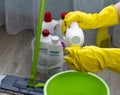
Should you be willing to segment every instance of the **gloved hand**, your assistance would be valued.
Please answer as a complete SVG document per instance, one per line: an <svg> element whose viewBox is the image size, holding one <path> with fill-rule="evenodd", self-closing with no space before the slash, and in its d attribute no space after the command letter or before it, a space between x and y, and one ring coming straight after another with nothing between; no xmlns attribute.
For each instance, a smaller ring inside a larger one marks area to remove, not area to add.
<svg viewBox="0 0 120 95"><path fill-rule="evenodd" d="M101 48L94 46L86 46L82 48L81 48L78 46L71 46L73 47L69 47L64 50L68 53L68 55L64 57L66 64L72 69L77 70L83 72L91 72L95 73L105 69L120 73L120 57L119 59L120 53L120 49L116 48Z"/></svg>
<svg viewBox="0 0 120 95"><path fill-rule="evenodd" d="M115 5L111 5L109 6L104 8L101 12L92 14L88 14L84 12L78 11L70 12L67 14L66 14L65 18L62 23L62 31L64 35L66 32L66 27L70 27L71 23L74 22L78 22L80 28L85 29L85 30L88 29L96 29L98 28L111 26L117 24L118 24L118 14L115 7L113 6Z"/></svg>

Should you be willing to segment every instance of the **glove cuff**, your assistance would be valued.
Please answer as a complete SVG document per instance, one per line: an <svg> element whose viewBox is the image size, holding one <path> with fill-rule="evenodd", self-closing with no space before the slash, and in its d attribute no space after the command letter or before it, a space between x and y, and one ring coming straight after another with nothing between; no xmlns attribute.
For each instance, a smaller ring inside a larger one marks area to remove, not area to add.
<svg viewBox="0 0 120 95"><path fill-rule="evenodd" d="M109 26L112 26L115 25L119 23L119 17L118 17L118 13L117 10L114 5L110 5L110 6L104 8L99 14L100 17L99 18L101 18L98 20L99 22L98 22L100 24L101 23L101 25L100 26L98 25L98 27L97 28L101 28L101 27L109 27ZM103 21L103 22L100 22ZM103 20L102 19L103 19Z"/></svg>

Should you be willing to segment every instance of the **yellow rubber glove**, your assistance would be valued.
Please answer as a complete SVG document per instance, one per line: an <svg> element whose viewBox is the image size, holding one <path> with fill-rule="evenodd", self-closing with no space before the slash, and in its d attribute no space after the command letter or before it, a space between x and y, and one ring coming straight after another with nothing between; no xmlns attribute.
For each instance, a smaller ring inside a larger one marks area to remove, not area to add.
<svg viewBox="0 0 120 95"><path fill-rule="evenodd" d="M109 48L110 46L110 39L111 41L110 36L108 32L108 28L106 27L103 28L99 28L98 31L96 39L96 46L104 48Z"/></svg>
<svg viewBox="0 0 120 95"><path fill-rule="evenodd" d="M99 28L96 41L96 46L103 47L110 47L110 36L108 32L108 26L112 26L113 25L118 24L118 14L115 7L113 6L115 5L111 5L107 7L106 7L100 12L98 14L96 13L92 14L88 14L84 12L79 11L69 12L65 17L65 18L62 23L62 31L65 36L66 31L66 27L70 27L71 23L74 22L78 22L80 28L87 30L88 29L95 29Z"/></svg>
<svg viewBox="0 0 120 95"><path fill-rule="evenodd" d="M70 27L71 23L74 22L78 22L80 28L87 30L90 29L96 29L98 28L111 26L117 24L118 24L118 14L115 7L113 6L115 5L111 5L107 7L106 7L98 13L90 14L84 12L78 11L70 12L65 15L65 18L62 23L62 31L64 35L66 32L66 27Z"/></svg>
<svg viewBox="0 0 120 95"><path fill-rule="evenodd" d="M95 73L105 69L120 73L120 57L119 59L120 53L120 49L116 48L101 48L94 46L86 46L82 48L75 46L71 46L73 47L69 47L64 50L68 53L68 55L64 57L66 64L72 69L84 72L91 72Z"/></svg>

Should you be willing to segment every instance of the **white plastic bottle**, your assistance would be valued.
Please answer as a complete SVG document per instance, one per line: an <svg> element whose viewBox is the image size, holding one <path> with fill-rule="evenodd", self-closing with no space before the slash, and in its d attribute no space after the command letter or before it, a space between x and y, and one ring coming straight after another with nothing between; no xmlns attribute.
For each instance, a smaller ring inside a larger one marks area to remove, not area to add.
<svg viewBox="0 0 120 95"><path fill-rule="evenodd" d="M40 41L39 53L38 64L37 69L38 73L42 74L46 74L47 76L47 69L45 69L47 66L47 52L49 44L51 40L51 36L49 32L50 31L46 29L42 31L42 33Z"/></svg>
<svg viewBox="0 0 120 95"><path fill-rule="evenodd" d="M59 72L63 71L63 64L64 60L63 53L63 49L61 44L59 40L59 37L57 36L53 36L51 39L50 46L49 44L48 50L48 54L47 52L48 58L47 62L48 68L52 67L54 68L49 69L48 76L49 77Z"/></svg>
<svg viewBox="0 0 120 95"><path fill-rule="evenodd" d="M48 12L45 12L44 16L44 20L42 26L42 30L47 29L48 29L51 35L54 35L54 29L55 27L58 23L58 21L53 19L52 16L51 12L47 11Z"/></svg>
<svg viewBox="0 0 120 95"><path fill-rule="evenodd" d="M65 16L67 13L66 12L62 12L61 15L60 21L59 19L57 26L56 24L55 29L55 36L58 36L59 37L61 42L64 43L63 34L61 30L61 28L62 22L65 17Z"/></svg>
<svg viewBox="0 0 120 95"><path fill-rule="evenodd" d="M82 29L80 28L79 27L77 22L73 22L73 24L72 22L70 28L67 28L66 32L65 39L66 46L70 46L74 45L75 46L76 45L83 46L84 42L84 35Z"/></svg>

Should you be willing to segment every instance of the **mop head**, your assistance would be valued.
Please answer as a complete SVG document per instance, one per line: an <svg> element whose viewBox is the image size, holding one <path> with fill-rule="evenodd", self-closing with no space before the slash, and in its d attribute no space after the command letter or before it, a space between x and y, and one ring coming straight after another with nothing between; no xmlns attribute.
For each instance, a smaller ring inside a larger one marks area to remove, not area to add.
<svg viewBox="0 0 120 95"><path fill-rule="evenodd" d="M9 91L0 89L0 95L24 95L26 94L22 94L15 92Z"/></svg>
<svg viewBox="0 0 120 95"><path fill-rule="evenodd" d="M12 75L0 75L0 92L2 93L6 93L8 95L44 95L43 92L43 87L39 88L35 88L27 87L27 86L29 79L28 78L24 78ZM36 83L39 83L39 81L36 81Z"/></svg>

